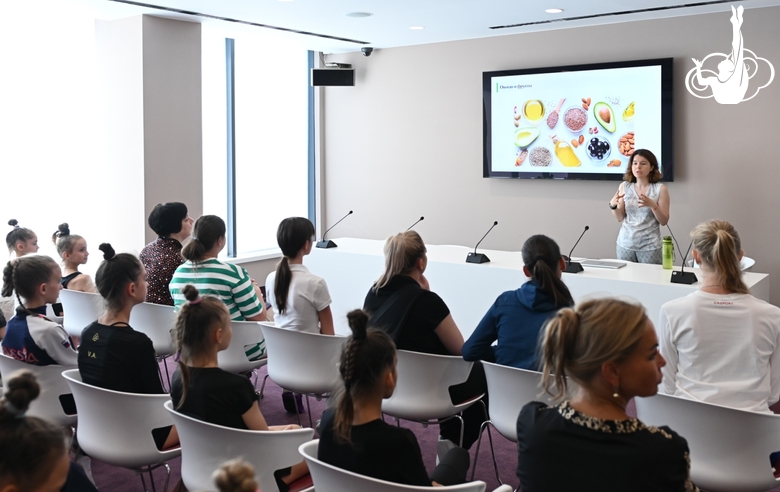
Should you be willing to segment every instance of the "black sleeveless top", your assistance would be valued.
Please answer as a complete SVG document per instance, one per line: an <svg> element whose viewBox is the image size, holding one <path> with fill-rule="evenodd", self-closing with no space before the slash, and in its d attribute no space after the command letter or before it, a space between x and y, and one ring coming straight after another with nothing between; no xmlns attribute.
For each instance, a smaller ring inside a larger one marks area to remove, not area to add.
<svg viewBox="0 0 780 492"><path fill-rule="evenodd" d="M66 276L62 277L60 282L63 288L65 289L69 288L67 286L69 282L82 273L77 271L73 273Z"/></svg>

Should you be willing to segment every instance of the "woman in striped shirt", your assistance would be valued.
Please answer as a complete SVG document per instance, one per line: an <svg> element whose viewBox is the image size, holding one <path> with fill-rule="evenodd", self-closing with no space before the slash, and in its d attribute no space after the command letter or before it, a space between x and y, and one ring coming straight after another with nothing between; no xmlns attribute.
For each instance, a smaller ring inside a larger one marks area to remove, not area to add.
<svg viewBox="0 0 780 492"><path fill-rule="evenodd" d="M226 226L222 219L213 215L204 215L195 222L192 233L192 239L182 250L182 255L186 261L177 268L169 285L169 289L176 307L187 302L182 291L185 285L192 284L204 295L216 296L223 301L228 309L232 320L241 321L266 321L265 301L258 286L243 267L218 260L217 256L226 244ZM265 354L265 345L262 341L256 345L245 347L249 360L256 360Z"/></svg>

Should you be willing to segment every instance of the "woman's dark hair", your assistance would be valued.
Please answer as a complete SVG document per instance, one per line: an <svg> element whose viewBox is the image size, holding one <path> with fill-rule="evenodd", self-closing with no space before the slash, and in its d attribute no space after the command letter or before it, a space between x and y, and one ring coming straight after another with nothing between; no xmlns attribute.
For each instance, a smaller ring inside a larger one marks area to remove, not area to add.
<svg viewBox="0 0 780 492"><path fill-rule="evenodd" d="M137 257L128 253L116 254L112 246L108 243L101 243L98 249L104 253L104 260L99 267L96 273L95 282L98 291L105 300L110 309L120 309L124 301L124 292L128 284L135 283L143 270L143 266Z"/></svg>
<svg viewBox="0 0 780 492"><path fill-rule="evenodd" d="M734 293L748 294L750 292L743 280L740 262L740 254L742 250L740 237L737 231L729 222L720 220L711 220L697 226L691 233L694 249L698 251L701 262L704 267L713 271L720 285L728 291Z"/></svg>
<svg viewBox="0 0 780 492"><path fill-rule="evenodd" d="M525 266L531 273L533 279L537 281L540 290L554 299L556 307L567 307L574 304L570 291L563 281L557 275L561 257L560 248L554 240L544 235L534 235L526 240L522 249L522 258Z"/></svg>
<svg viewBox="0 0 780 492"><path fill-rule="evenodd" d="M14 373L4 381L4 396L0 402L0 487L9 484L15 484L18 490L34 490L48 479L56 461L62 457L66 451L64 432L55 425L37 417L26 417L25 414L31 402L39 396L40 388L34 375L30 371L24 370Z"/></svg>
<svg viewBox="0 0 780 492"><path fill-rule="evenodd" d="M354 414L354 406L353 401L355 397L370 394L375 391L385 370L394 366L396 349L394 343L386 333L377 329L367 329L368 321L368 316L363 310L352 310L347 315L352 334L343 346L339 368L340 373L344 386L343 391L339 394L334 423L334 438L339 442L350 442L351 430Z"/></svg>
<svg viewBox="0 0 780 492"><path fill-rule="evenodd" d="M185 204L180 202L169 202L157 204L153 209L148 218L148 223L151 229L160 237L166 237L180 232L182 228L182 223L188 214L188 210Z"/></svg>
<svg viewBox="0 0 780 492"><path fill-rule="evenodd" d="M35 233L30 229L18 226L18 222L15 218L8 221L8 224L14 228L6 235L6 242L9 252L13 251L18 242L25 242L35 237Z"/></svg>
<svg viewBox="0 0 780 492"><path fill-rule="evenodd" d="M52 242L55 244L58 255L62 258L64 253L71 253L77 241L83 239L82 236L71 234L68 223L63 223L58 226L58 230L52 235Z"/></svg>
<svg viewBox="0 0 780 492"><path fill-rule="evenodd" d="M641 156L646 158L649 162L652 168L648 178L650 183L656 183L660 181L662 177L662 173L660 171L658 161L655 155L650 150L644 149L636 149L632 154L629 160L626 172L624 176L623 180L627 182L636 182L636 178L633 174L632 169L633 161L636 156Z"/></svg>
<svg viewBox="0 0 780 492"><path fill-rule="evenodd" d="M203 215L193 225L192 239L182 250L181 254L187 260L194 262L202 261L204 259L206 252L213 248L213 247L219 239L225 236L226 232L225 222L220 217L213 215Z"/></svg>
<svg viewBox="0 0 780 492"><path fill-rule="evenodd" d="M286 313L287 301L290 283L292 279L292 272L289 266L289 258L294 258L304 247L309 240L311 240L315 233L315 228L309 219L300 217L291 217L283 220L279 225L277 232L277 242L284 255L277 266L274 285L274 294L277 308L279 313Z"/></svg>
<svg viewBox="0 0 780 492"><path fill-rule="evenodd" d="M178 363L182 378L182 394L177 409L181 407L186 397L190 379L187 363L191 363L193 357L207 352L209 347L208 336L211 330L220 324L230 324L230 315L225 305L218 297L208 296L200 297L198 289L190 284L186 284L182 290L183 295L188 302L182 305L177 316L174 336L179 354L179 359Z"/></svg>
<svg viewBox="0 0 780 492"><path fill-rule="evenodd" d="M7 263L3 271L3 284L1 293L3 297L9 297L15 293L20 305L26 308L25 304L22 302L22 298L28 300L32 298L40 285L49 281L54 271L60 272L60 268L52 258L42 255L20 257Z"/></svg>

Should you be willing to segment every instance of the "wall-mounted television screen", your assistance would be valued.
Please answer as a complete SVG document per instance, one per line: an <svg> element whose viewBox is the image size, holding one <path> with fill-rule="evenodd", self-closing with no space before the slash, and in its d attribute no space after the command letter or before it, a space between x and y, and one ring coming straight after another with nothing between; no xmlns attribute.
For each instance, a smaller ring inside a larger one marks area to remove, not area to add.
<svg viewBox="0 0 780 492"><path fill-rule="evenodd" d="M621 180L626 171L629 157L636 148L650 149L658 158L664 181L673 181L672 116L672 58L661 59L483 72L484 148L483 177L539 179Z"/></svg>

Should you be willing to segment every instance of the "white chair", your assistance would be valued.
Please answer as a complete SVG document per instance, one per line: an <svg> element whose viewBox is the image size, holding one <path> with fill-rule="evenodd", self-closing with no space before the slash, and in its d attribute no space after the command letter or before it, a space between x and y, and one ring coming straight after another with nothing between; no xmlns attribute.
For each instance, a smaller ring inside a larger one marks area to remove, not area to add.
<svg viewBox="0 0 780 492"><path fill-rule="evenodd" d="M659 426L666 425L686 439L690 448L691 480L702 489L714 492L758 492L776 488L780 483L774 477L769 457L771 452L780 451L780 415L755 413L662 394L651 397L635 399L638 418L647 425Z"/></svg>
<svg viewBox="0 0 780 492"><path fill-rule="evenodd" d="M146 334L153 343L158 362L164 361L168 357L176 352L173 336L177 315L174 307L144 302L135 306L132 310L129 322L134 330ZM164 363L169 389L170 387L170 376L167 364Z"/></svg>
<svg viewBox="0 0 780 492"><path fill-rule="evenodd" d="M755 264L755 260L751 257L743 256L740 262L740 269L744 272L751 272ZM696 268L700 268L699 264L695 262L696 261L692 259L688 261L688 266Z"/></svg>
<svg viewBox="0 0 780 492"><path fill-rule="evenodd" d="M30 370L36 377L41 390L39 397L31 403L26 415L35 416L53 422L61 426L73 426L77 420L77 415L72 408L65 409L73 406L73 400L72 393L66 381L62 376L62 372L73 367L56 365L38 366L19 361L0 353L0 377L7 381L11 374L19 370Z"/></svg>
<svg viewBox="0 0 780 492"><path fill-rule="evenodd" d="M458 485L432 488L424 486L413 486L394 483L376 479L341 469L321 461L317 457L319 440L313 440L300 446L299 451L308 464L316 492L363 492L367 491L376 492L432 491L441 492L484 492L487 484L481 481L475 481ZM507 485L502 485L493 492L512 492L512 488Z"/></svg>
<svg viewBox="0 0 780 492"><path fill-rule="evenodd" d="M310 426L313 426L308 397L313 395L319 399L330 394L339 382L338 364L343 345L346 341L346 337L307 333L281 328L267 322L261 322L268 350L268 377L281 388L307 396ZM297 419L300 425L300 414Z"/></svg>
<svg viewBox="0 0 780 492"><path fill-rule="evenodd" d="M483 423L478 441L472 471L472 481L475 473L482 436L482 430L487 427L489 442L493 459L494 470L499 483L503 483L499 476L489 424L496 428L501 435L512 442L518 442L517 429L517 419L523 406L532 401L549 402L549 398L541 395L541 373L497 364L483 361L489 396L489 420Z"/></svg>
<svg viewBox="0 0 780 492"><path fill-rule="evenodd" d="M225 350L218 352L218 363L220 368L226 371L234 373L244 373L255 372L258 368L267 364L267 358L265 355L261 358L254 361L250 361L245 352L245 346L252 346L262 342L264 345L264 336L259 322L249 321L231 321L232 337L229 347ZM262 398L265 380L259 394ZM257 383L257 377L255 377L255 388ZM263 344L263 349L265 352L265 347Z"/></svg>
<svg viewBox="0 0 780 492"><path fill-rule="evenodd" d="M60 293L60 301L62 304L64 317L63 326L68 333L72 336L80 337L84 328L91 324L99 318L103 311L103 299L99 294L75 291L64 289Z"/></svg>
<svg viewBox="0 0 780 492"><path fill-rule="evenodd" d="M174 424L169 413L164 410L163 403L170 400L168 394L159 395L124 393L92 386L83 382L78 369L64 371L62 375L67 381L73 393L79 413L77 436L80 447L89 456L114 466L119 466L131 469L138 473L146 491L146 483L142 474L148 472L154 489L152 470L163 465L168 472L164 490L167 490L170 470L166 462L181 455L181 448L159 451L152 436L152 430L170 426Z"/></svg>
<svg viewBox="0 0 780 492"><path fill-rule="evenodd" d="M260 491L278 491L273 472L300 462L301 458L297 452L298 446L310 440L314 433L313 429L299 429L287 431L254 431L229 428L202 421L174 411L172 401L164 403L164 408L169 412L178 431L182 448L181 476L187 489L193 491L216 491L211 475L227 460L240 458L252 465L255 469Z"/></svg>
<svg viewBox="0 0 780 492"><path fill-rule="evenodd" d="M395 391L391 397L382 401L382 412L395 418L419 422L424 424L444 421L453 418L459 419L461 424L460 446L462 446L464 425L462 417L458 414L476 402L484 395L480 395L465 402L453 404L450 397L449 387L463 383L467 380L474 363L463 360L461 356L445 356L397 350L397 379Z"/></svg>

